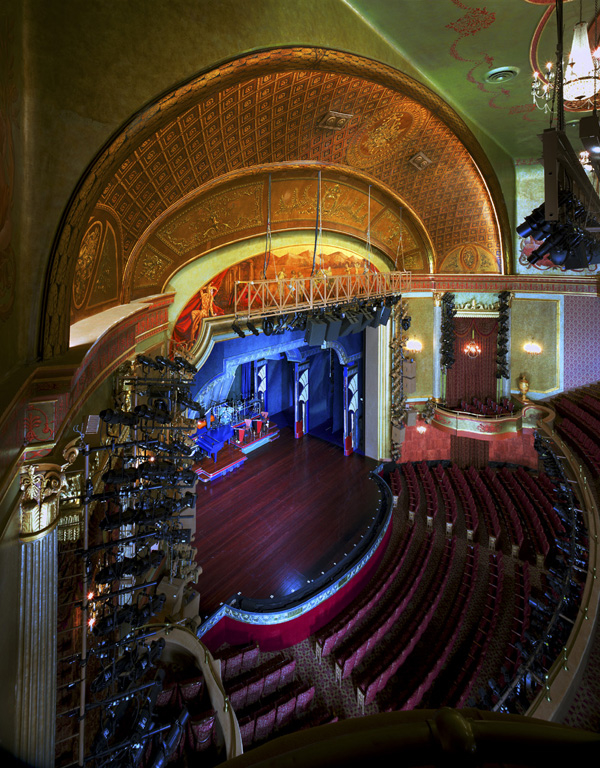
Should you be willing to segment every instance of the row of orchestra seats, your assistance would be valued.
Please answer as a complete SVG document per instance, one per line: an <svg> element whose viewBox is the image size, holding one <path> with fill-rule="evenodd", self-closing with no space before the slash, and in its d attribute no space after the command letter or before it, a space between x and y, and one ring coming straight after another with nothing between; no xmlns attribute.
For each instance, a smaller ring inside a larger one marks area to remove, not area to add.
<svg viewBox="0 0 600 768"><path fill-rule="evenodd" d="M210 707L210 703L205 694L204 677L199 675L177 681L173 680L166 683L157 697L155 711L159 721L172 722L180 713L184 705L190 713L181 739L173 755L174 760L181 756L186 747L193 752L204 752L216 746L216 730L215 726L216 712Z"/></svg>
<svg viewBox="0 0 600 768"><path fill-rule="evenodd" d="M411 622L404 629L400 638L384 644L377 655L373 658L369 657L360 670L354 672L352 678L358 705L363 708L372 702L379 692L383 690L392 676L396 673L419 642L432 619L443 596L451 574L455 556L456 540L445 540L443 551L431 583L427 585L425 593L416 609L411 612Z"/></svg>
<svg viewBox="0 0 600 768"><path fill-rule="evenodd" d="M503 466L497 475L503 484L508 494L512 497L513 501L519 510L521 519L525 524L537 558L546 558L550 549L549 541L540 521L540 516L532 504L529 498L522 488L514 472ZM541 565L540 560L537 564Z"/></svg>
<svg viewBox="0 0 600 768"><path fill-rule="evenodd" d="M289 659L282 655L269 660L258 666L243 673L234 679L226 688L230 702L236 712L259 701L264 696L270 695L280 687L290 684L294 679L296 663L294 659Z"/></svg>
<svg viewBox="0 0 600 768"><path fill-rule="evenodd" d="M557 428L560 435L576 453L586 460L596 472L600 474L600 445L594 441L586 434L572 421L568 418L563 418L560 424Z"/></svg>
<svg viewBox="0 0 600 768"><path fill-rule="evenodd" d="M486 482L491 496L499 511L504 524L503 528L507 535L513 556L521 556L525 538L519 515L515 506L505 489L503 485L499 480L495 471L489 467L484 468L486 469L480 471Z"/></svg>
<svg viewBox="0 0 600 768"><path fill-rule="evenodd" d="M457 592L451 605L451 614L437 637L428 652L423 652L428 644L422 643L418 661L403 666L390 680L386 689L379 694L377 698L380 711L411 710L419 706L423 698L435 682L457 646L460 635L464 630L468 610L472 603L476 587L479 561L479 548L476 544L468 547L463 575Z"/></svg>
<svg viewBox="0 0 600 768"><path fill-rule="evenodd" d="M407 525L397 551L402 555L390 561L387 566L369 585L363 592L359 598L315 634L315 652L319 660L333 651L351 631L383 597L402 569L409 555L412 551L412 545L415 538L415 528Z"/></svg>
<svg viewBox="0 0 600 768"><path fill-rule="evenodd" d="M483 515L490 540L489 544L495 546L500 539L501 531L500 523L496 507L488 489L486 484L484 484L478 471L473 467L469 467L466 473L466 477L470 483L473 494Z"/></svg>
<svg viewBox="0 0 600 768"><path fill-rule="evenodd" d="M489 398L484 402L473 396L471 403L463 399L460 404L460 410L470 413L487 416L508 415L514 413L514 403L507 398L503 398L501 402L499 403Z"/></svg>
<svg viewBox="0 0 600 768"><path fill-rule="evenodd" d="M474 540L479 524L479 519L474 499L468 483L465 478L464 471L455 465L451 465L448 470L452 484L460 500L464 516L467 529L467 536L469 540Z"/></svg>
<svg viewBox="0 0 600 768"><path fill-rule="evenodd" d="M452 489L448 476L441 463L437 463L433 469L433 473L436 478L441 491L445 512L446 532L452 532L458 520L458 513L456 497Z"/></svg>
<svg viewBox="0 0 600 768"><path fill-rule="evenodd" d="M366 622L334 652L336 679L340 681L348 676L377 645L391 629L413 599L421 584L433 551L435 536L427 533L415 561L411 567L411 575L400 583L391 585L385 596L383 601L373 606Z"/></svg>
<svg viewBox="0 0 600 768"><path fill-rule="evenodd" d="M509 645L505 660L507 664L507 677L514 675L522 661L522 645L525 634L528 628L531 611L529 600L531 592L531 585L528 561L521 562L516 560L514 585L515 595L515 610L512 621L510 633Z"/></svg>
<svg viewBox="0 0 600 768"><path fill-rule="evenodd" d="M432 475L429 466L426 461L417 462L417 472L423 489L425 493L426 503L426 512L428 519L428 524L431 526L436 518L438 511L438 506L437 489Z"/></svg>
<svg viewBox="0 0 600 768"><path fill-rule="evenodd" d="M234 646L220 651L219 658L221 665L221 677L223 681L230 679L238 675L242 672L246 672L254 668L258 662L260 651L258 645L254 643L250 643L240 646Z"/></svg>
<svg viewBox="0 0 600 768"><path fill-rule="evenodd" d="M396 502L402 491L402 475L397 467L390 475L390 483L393 496Z"/></svg>
<svg viewBox="0 0 600 768"><path fill-rule="evenodd" d="M304 718L311 708L315 694L314 686L296 682L289 685L249 708L236 713L238 720L242 742L245 749L255 742L263 741L276 731L278 735L281 729L290 727L295 721L298 727L302 726Z"/></svg>
<svg viewBox="0 0 600 768"><path fill-rule="evenodd" d="M283 654L278 654L260 663L260 651L255 644L223 649L218 654L226 674L224 682L228 699L237 717L242 741L245 749L258 742L262 742L275 733L279 735L319 723L332 722L337 719L331 712L320 709L314 709L315 685L296 680L296 660Z"/></svg>
<svg viewBox="0 0 600 768"><path fill-rule="evenodd" d="M412 463L405 463L402 466L409 494L408 501L408 509L409 515L414 515L419 511L420 503L420 490L415 470Z"/></svg>
<svg viewBox="0 0 600 768"><path fill-rule="evenodd" d="M485 606L479 618L475 634L469 649L466 662L448 694L447 704L456 706L460 708L465 707L478 678L487 654L489 645L493 637L500 613L500 606L502 597L504 573L503 568L503 556L501 552L489 554L489 583Z"/></svg>
<svg viewBox="0 0 600 768"><path fill-rule="evenodd" d="M541 512L552 538L565 534L565 529L551 501L552 494L554 490L554 486L552 486L552 493L548 495L543 488L548 487L540 484L542 478L548 479L546 474L539 475L536 479L522 467L518 467L515 473L521 484L537 507Z"/></svg>

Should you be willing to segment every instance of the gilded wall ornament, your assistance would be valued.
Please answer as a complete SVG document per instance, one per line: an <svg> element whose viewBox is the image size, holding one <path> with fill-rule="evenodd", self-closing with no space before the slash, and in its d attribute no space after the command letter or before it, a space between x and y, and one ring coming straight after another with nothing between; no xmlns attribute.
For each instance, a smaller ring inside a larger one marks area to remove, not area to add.
<svg viewBox="0 0 600 768"><path fill-rule="evenodd" d="M20 501L20 540L25 543L40 539L52 531L59 521L60 495L67 487L67 483L65 475L58 466L50 464L28 465L21 474L20 487L22 494Z"/></svg>
<svg viewBox="0 0 600 768"><path fill-rule="evenodd" d="M86 295L95 264L101 241L102 231L102 226L100 222L94 222L83 237L78 256L73 283L73 303L78 310L82 305Z"/></svg>
<svg viewBox="0 0 600 768"><path fill-rule="evenodd" d="M224 190L209 197L200 204L187 209L170 221L156 233L159 239L180 256L184 255L207 241L247 228L259 226L263 224L262 197L263 183L255 183L242 185Z"/></svg>

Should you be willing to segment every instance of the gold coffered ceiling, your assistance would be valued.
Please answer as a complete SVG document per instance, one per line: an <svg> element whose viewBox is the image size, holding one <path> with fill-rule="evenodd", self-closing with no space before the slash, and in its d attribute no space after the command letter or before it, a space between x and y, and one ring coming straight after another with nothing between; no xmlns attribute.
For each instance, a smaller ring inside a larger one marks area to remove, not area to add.
<svg viewBox="0 0 600 768"><path fill-rule="evenodd" d="M265 231L265 185L253 188L251 178L233 188L211 191L211 203L199 204L193 240L179 245L167 233L175 233L186 202L237 174L261 175L286 165L292 169L319 166L362 179L362 191L371 184L373 197L394 199L379 222L389 230L376 245L392 258L398 244L393 242L401 207L418 245L423 270L450 271L444 264L473 265L473 258L452 258L453 253L479 253L478 270L504 273L505 245L499 221L507 220L497 181L477 142L459 118L431 91L384 65L340 52L298 48L260 52L230 62L172 93L135 119L139 130L130 125L98 161L96 203L88 196L90 215L80 234L79 261L90 258L90 246L82 241L97 215L109 216L116 239L117 274L126 275L118 290L121 301L155 291L180 266L183 247L187 259L215 247L219 228L205 217L212 215L223 225L226 210L229 241ZM314 205L307 207L304 223L274 207L273 228L314 227ZM350 222L332 214L323 226L366 239L365 213L360 222ZM332 131L318 126L330 109L352 115L340 131ZM421 151L432 163L422 171L410 162ZM97 310L86 304L77 310L72 300L72 320ZM98 267L87 265L84 271L79 264L73 275L94 274ZM71 296L84 294L82 286L73 285ZM317 198L308 180L307 200ZM235 212L243 200L245 213ZM382 213L373 208L372 219ZM253 215L244 205L254 205Z"/></svg>

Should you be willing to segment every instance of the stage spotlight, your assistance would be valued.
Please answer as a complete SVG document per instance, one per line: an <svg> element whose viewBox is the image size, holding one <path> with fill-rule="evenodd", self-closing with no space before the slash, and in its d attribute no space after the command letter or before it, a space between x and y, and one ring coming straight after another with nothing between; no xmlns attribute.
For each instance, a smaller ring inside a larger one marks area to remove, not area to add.
<svg viewBox="0 0 600 768"><path fill-rule="evenodd" d="M246 335L238 323L236 319L232 325L232 330L241 338L245 338Z"/></svg>
<svg viewBox="0 0 600 768"><path fill-rule="evenodd" d="M273 322L272 318L265 318L262 323L263 331L264 335L269 336L273 334L274 328Z"/></svg>
<svg viewBox="0 0 600 768"><path fill-rule="evenodd" d="M253 335L258 336L259 336L259 331L256 327L251 321L247 321L246 326L248 331L250 331Z"/></svg>

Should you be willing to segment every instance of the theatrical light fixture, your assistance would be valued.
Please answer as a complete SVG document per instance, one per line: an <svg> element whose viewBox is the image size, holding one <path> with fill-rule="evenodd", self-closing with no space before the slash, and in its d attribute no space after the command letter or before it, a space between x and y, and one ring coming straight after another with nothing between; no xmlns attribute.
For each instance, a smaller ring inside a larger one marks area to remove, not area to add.
<svg viewBox="0 0 600 768"><path fill-rule="evenodd" d="M542 350L541 346L537 343L533 341L530 341L524 345L524 349L530 357L534 357L540 354Z"/></svg>
<svg viewBox="0 0 600 768"><path fill-rule="evenodd" d="M422 349L422 343L416 339L409 339L405 345L405 350L416 353L420 352Z"/></svg>
<svg viewBox="0 0 600 768"><path fill-rule="evenodd" d="M238 320L235 320L232 325L232 330L241 338L245 338L246 335L242 329L237 321Z"/></svg>
<svg viewBox="0 0 600 768"><path fill-rule="evenodd" d="M579 106L586 105L588 109L592 109L594 99L600 87L598 51L591 52L588 35L588 24L580 18L579 22L574 26L571 50L568 60L564 67L563 84L563 97L565 101L575 103ZM552 62L547 62L543 76L538 70L533 73L532 92L533 104L545 112L549 112L553 109L554 94L556 83L554 68Z"/></svg>
<svg viewBox="0 0 600 768"><path fill-rule="evenodd" d="M563 82L563 96L566 101L574 101L582 103L593 98L600 86L598 79L598 63L597 52L592 56L589 43L587 23L581 20L574 27L571 51L565 70Z"/></svg>
<svg viewBox="0 0 600 768"><path fill-rule="evenodd" d="M477 357L481 354L481 347L474 340L470 340L465 346L463 351L469 358L473 359Z"/></svg>
<svg viewBox="0 0 600 768"><path fill-rule="evenodd" d="M251 332L254 336L259 336L259 331L256 327L251 321L247 321L246 326L247 326L247 330Z"/></svg>

